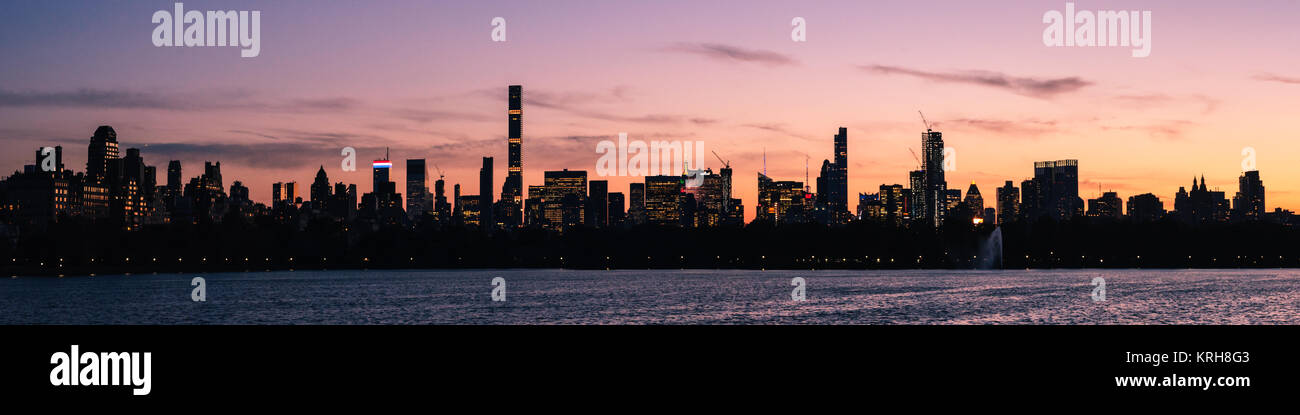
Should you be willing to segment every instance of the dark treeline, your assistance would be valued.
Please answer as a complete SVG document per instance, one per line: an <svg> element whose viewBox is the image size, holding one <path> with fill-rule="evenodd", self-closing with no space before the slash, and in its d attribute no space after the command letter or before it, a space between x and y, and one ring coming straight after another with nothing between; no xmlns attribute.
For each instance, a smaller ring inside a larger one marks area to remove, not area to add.
<svg viewBox="0 0 1300 415"><path fill-rule="evenodd" d="M948 225L941 229L897 227L871 222L855 222L845 226L751 224L742 228L684 229L646 226L628 229L570 229L562 233L535 228L487 233L474 228L394 227L357 227L326 220L308 223L303 229L269 220L153 226L129 233L112 226L53 224L45 233L25 235L0 246L6 275L70 275L163 272L203 272L288 269L563 267L579 269L716 268L764 269L1033 268L1175 268L1300 267L1300 233L1288 226L1265 222L1216 223L1193 225L1171 219L1154 222L1134 222L1078 217L1060 222L1048 219L1002 225L1002 255L997 254L993 225Z"/></svg>

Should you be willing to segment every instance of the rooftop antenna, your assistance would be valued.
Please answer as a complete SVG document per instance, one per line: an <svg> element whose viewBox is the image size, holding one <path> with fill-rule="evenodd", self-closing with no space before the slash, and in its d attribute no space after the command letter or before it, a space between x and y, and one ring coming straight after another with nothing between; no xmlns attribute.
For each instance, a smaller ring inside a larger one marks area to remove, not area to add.
<svg viewBox="0 0 1300 415"><path fill-rule="evenodd" d="M809 181L808 164L810 158L806 153L805 158L805 193L811 193L811 189Z"/></svg>
<svg viewBox="0 0 1300 415"><path fill-rule="evenodd" d="M763 175L767 177L766 160L766 150L764 146L763 153Z"/></svg>

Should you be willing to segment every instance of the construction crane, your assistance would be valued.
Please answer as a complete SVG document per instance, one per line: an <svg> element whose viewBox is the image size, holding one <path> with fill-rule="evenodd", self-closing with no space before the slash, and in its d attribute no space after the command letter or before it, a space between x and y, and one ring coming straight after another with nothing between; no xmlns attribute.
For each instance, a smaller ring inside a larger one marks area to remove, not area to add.
<svg viewBox="0 0 1300 415"><path fill-rule="evenodd" d="M721 158L716 152L711 150L711 151L715 157L719 159L719 161L723 163L724 167L725 168L729 169L730 165L729 161L727 161Z"/></svg>
<svg viewBox="0 0 1300 415"><path fill-rule="evenodd" d="M911 153L912 157L913 157L917 164L917 170L921 170L923 165L920 159L919 158L911 148L908 148L909 153Z"/></svg>
<svg viewBox="0 0 1300 415"><path fill-rule="evenodd" d="M924 116L923 111L922 113L919 109L917 113L921 116L923 123L928 131L932 131L931 126L928 122Z"/></svg>
<svg viewBox="0 0 1300 415"><path fill-rule="evenodd" d="M443 170L441 170L439 166L435 163L435 168L438 172L439 176L439 180L443 180L445 176Z"/></svg>

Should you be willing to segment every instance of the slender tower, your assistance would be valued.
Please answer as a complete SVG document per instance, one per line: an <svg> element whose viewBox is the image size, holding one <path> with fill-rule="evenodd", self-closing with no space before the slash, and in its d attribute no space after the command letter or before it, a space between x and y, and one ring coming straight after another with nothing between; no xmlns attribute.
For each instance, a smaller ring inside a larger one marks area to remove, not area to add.
<svg viewBox="0 0 1300 415"><path fill-rule="evenodd" d="M509 85L508 90L508 174L504 183L501 199L503 217L500 221L507 227L517 227L522 225L522 199L523 195L522 176L522 87L518 85Z"/></svg>

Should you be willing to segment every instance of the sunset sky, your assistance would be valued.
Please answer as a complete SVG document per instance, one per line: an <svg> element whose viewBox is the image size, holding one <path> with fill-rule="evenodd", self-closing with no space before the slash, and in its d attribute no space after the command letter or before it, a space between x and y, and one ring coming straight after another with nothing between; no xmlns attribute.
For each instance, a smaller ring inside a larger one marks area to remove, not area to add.
<svg viewBox="0 0 1300 415"><path fill-rule="evenodd" d="M1129 47L1045 47L1043 13L1065 8L1065 2L938 1L518 1L186 1L186 10L261 10L261 56L241 59L238 47L160 48L151 43L153 11L173 9L172 1L6 3L7 24L0 27L0 169L4 176L32 162L38 146L63 145L68 167L84 172L87 140L98 125L113 125L123 148L138 147L163 182L168 159L182 160L186 180L201 173L203 160L222 161L225 185L241 179L257 201L266 202L275 181L298 181L305 189L321 164L334 182L356 183L362 192L370 191L369 162L390 146L398 190L404 192L405 158L427 158L433 185L435 163L468 193L476 193L480 157L495 156L496 198L506 175L506 86L520 83L524 89L524 183L540 184L544 170L595 170L596 143L626 131L633 140L699 140L731 162L736 174L734 192L745 201L747 221L754 216L757 173L766 148L768 174L780 180L804 180L805 159L814 180L822 159L832 158L832 137L841 125L849 129L849 192L876 192L880 184L906 183L923 127L920 109L957 153L956 170L948 173L949 187L963 189L975 181L991 207L996 186L1032 176L1032 161L1079 159L1081 197L1096 197L1099 188L1121 194L1156 193L1171 210L1176 189L1204 173L1210 187L1234 194L1245 147L1253 147L1267 192L1267 208L1300 209L1300 126L1293 124L1300 99L1300 2L1076 1L1076 10L1151 10L1153 44L1149 58L1132 58ZM340 150L351 145L360 151L357 172L340 170ZM491 19L506 18L508 42L491 42ZM807 43L790 40L792 18L807 19ZM626 192L632 178L611 177L611 191ZM705 167L721 167L710 153Z"/></svg>

